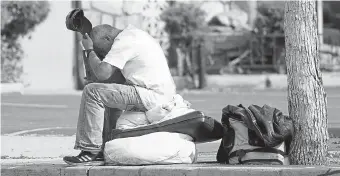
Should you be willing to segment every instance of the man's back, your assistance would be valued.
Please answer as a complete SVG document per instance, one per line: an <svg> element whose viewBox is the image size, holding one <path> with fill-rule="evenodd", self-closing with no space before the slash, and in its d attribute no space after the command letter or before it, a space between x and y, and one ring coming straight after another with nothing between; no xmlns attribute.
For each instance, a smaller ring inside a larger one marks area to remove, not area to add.
<svg viewBox="0 0 340 176"><path fill-rule="evenodd" d="M142 87L153 91L157 94L169 97L173 96L176 92L176 88L167 63L167 60L159 43L151 36L146 32L139 29L131 25L130 25L122 31L116 38L111 50L103 61L121 69L124 76L129 84L135 85L144 102L150 100L143 100L143 95L146 94L146 90L138 87Z"/></svg>

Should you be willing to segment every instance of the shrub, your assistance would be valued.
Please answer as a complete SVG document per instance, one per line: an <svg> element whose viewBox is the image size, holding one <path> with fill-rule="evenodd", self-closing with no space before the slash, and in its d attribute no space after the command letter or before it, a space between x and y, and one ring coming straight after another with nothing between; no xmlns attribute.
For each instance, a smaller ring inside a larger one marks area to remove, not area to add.
<svg viewBox="0 0 340 176"><path fill-rule="evenodd" d="M186 47L190 44L194 34L194 32L202 28L204 25L205 12L198 7L194 4L178 2L174 2L172 1L167 9L163 11L161 15L161 19L166 23L165 29L169 34L172 42L174 42L182 47Z"/></svg>
<svg viewBox="0 0 340 176"><path fill-rule="evenodd" d="M169 7L163 11L161 15L160 14L161 19L165 22L165 29L170 37L170 43L171 47L169 49L169 67L176 65L179 60L177 58L184 56L185 60L186 72L193 76L195 68L195 64L189 56L189 48L192 43L195 33L201 29L205 26L204 22L206 13L193 3L186 3L171 1L169 1ZM183 68L178 68L177 72L181 74ZM181 56L177 55L180 53L176 53L176 49L182 53Z"/></svg>
<svg viewBox="0 0 340 176"><path fill-rule="evenodd" d="M259 3L257 11L258 11L257 19L256 17L255 22L255 27L257 31L255 43L253 50L253 56L256 56L257 58L264 57L267 64L273 64L275 59L277 64L278 63L284 62L283 54L285 45L284 38L284 2L277 3L268 1L269 2L263 2ZM263 47L263 50L260 48ZM276 38L276 40L273 39Z"/></svg>
<svg viewBox="0 0 340 176"><path fill-rule="evenodd" d="M21 64L23 53L21 46L18 40L20 36L21 37L29 34L34 30L35 26L39 24L46 19L49 11L49 3L46 1L2 1L1 4L1 66L2 70L1 75L1 82L22 82L21 77L23 68Z"/></svg>
<svg viewBox="0 0 340 176"><path fill-rule="evenodd" d="M269 3L264 2L259 4L258 9L258 15L255 21L255 26L260 34L262 35L271 34L283 34L284 30L284 10L285 9L280 6L274 6L269 4Z"/></svg>

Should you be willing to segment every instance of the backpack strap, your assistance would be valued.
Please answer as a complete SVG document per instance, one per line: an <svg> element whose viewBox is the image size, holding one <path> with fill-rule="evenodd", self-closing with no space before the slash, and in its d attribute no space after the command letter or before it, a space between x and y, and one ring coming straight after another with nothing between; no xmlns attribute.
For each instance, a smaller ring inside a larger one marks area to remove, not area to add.
<svg viewBox="0 0 340 176"><path fill-rule="evenodd" d="M243 149L237 150L231 153L230 152L229 158L237 157L238 155L238 160L240 164L242 164L246 162L255 161L276 161L281 163L282 165L283 163L281 161L273 159L256 159L244 161L242 161L242 159L247 153L252 152L258 152L273 153L282 155L283 157L286 156L286 153L280 150L273 148L257 148L255 149Z"/></svg>

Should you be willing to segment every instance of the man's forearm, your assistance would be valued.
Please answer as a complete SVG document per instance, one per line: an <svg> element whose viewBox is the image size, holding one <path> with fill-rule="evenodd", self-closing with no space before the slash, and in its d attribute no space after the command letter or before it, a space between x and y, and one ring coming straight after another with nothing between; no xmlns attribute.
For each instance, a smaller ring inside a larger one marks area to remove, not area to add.
<svg viewBox="0 0 340 176"><path fill-rule="evenodd" d="M94 75L99 81L98 77L99 73L97 72L101 69L98 69L99 65L100 65L101 61L95 53L93 50L90 54L89 52L88 61L91 69L94 74Z"/></svg>
<svg viewBox="0 0 340 176"><path fill-rule="evenodd" d="M85 50L83 52L83 59L86 73L85 78L88 82L97 82L97 78L95 76L89 63L89 60Z"/></svg>
<svg viewBox="0 0 340 176"><path fill-rule="evenodd" d="M89 60L89 64L94 74L98 81L103 82L107 81L113 74L115 72L116 68L105 62L102 62L96 54L95 52L91 52L89 55L88 62Z"/></svg>

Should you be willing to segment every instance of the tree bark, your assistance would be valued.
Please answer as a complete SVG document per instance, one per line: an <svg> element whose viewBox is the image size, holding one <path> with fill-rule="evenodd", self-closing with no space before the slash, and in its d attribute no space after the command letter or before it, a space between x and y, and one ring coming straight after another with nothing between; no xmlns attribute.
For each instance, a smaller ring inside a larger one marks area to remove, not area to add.
<svg viewBox="0 0 340 176"><path fill-rule="evenodd" d="M323 165L327 163L326 156L328 148L328 142L329 138L327 128L327 105L326 94L323 87L322 78L319 66L319 39L317 29L316 1L299 0L297 1L286 1L285 8L285 17L284 21L286 53L288 92L288 103L289 115L293 118L295 132L291 146L290 157L291 164L314 165Z"/></svg>

